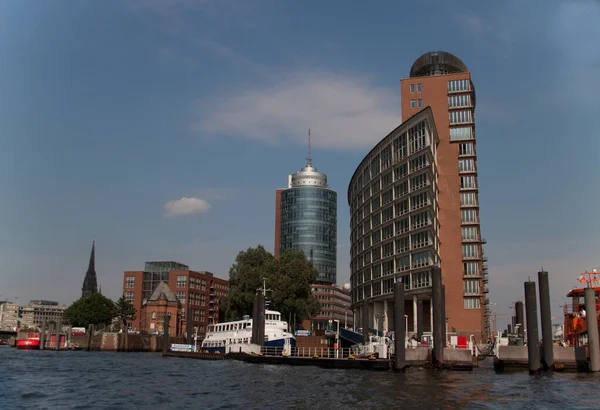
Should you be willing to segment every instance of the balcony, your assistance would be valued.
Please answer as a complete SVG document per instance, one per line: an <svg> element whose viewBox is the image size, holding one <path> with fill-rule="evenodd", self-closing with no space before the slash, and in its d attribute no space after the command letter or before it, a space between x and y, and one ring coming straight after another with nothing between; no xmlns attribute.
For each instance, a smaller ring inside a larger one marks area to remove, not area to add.
<svg viewBox="0 0 600 410"><path fill-rule="evenodd" d="M482 260L484 263L488 262L488 259L485 255L484 257L483 255Z"/></svg>
<svg viewBox="0 0 600 410"><path fill-rule="evenodd" d="M481 238L481 244L487 244L487 239L485 238Z"/></svg>
<svg viewBox="0 0 600 410"><path fill-rule="evenodd" d="M487 287L483 289L483 293L486 294L490 293L489 292L489 290Z"/></svg>

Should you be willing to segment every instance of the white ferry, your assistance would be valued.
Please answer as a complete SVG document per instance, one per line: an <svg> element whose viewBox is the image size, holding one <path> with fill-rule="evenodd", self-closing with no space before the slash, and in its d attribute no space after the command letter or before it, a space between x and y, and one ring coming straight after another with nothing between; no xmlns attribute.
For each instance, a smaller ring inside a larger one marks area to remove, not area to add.
<svg viewBox="0 0 600 410"><path fill-rule="evenodd" d="M226 353L233 352L239 352L246 353L251 352L258 353L261 347L252 343L252 319L245 315L243 320L220 323L208 326L207 332L201 346L202 351ZM295 338L288 330L288 323L281 320L281 316L280 312L269 310L265 310L265 339L264 346L273 347L295 346Z"/></svg>

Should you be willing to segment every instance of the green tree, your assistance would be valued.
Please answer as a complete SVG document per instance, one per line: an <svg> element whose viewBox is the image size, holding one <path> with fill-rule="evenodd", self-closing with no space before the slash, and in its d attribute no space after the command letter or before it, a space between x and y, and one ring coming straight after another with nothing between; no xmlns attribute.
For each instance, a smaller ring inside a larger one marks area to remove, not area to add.
<svg viewBox="0 0 600 410"><path fill-rule="evenodd" d="M132 304L127 300L122 296L115 304L115 315L119 320L119 321L123 326L123 330L126 331L127 329L127 321L131 320L135 320L136 316L135 317L136 311Z"/></svg>
<svg viewBox="0 0 600 410"><path fill-rule="evenodd" d="M272 275L276 268L276 262L272 254L265 250L260 244L257 248L250 248L245 251L241 251L237 256L234 264L231 266L229 276L229 294L221 300L221 304L225 310L227 320L235 320L239 319L244 315L251 315L256 291L263 283L263 278Z"/></svg>
<svg viewBox="0 0 600 410"><path fill-rule="evenodd" d="M87 297L78 299L65 310L63 319L73 327L86 327L91 324L97 325L102 324L110 324L115 315L116 310L115 305L112 300L99 293L94 293Z"/></svg>
<svg viewBox="0 0 600 410"><path fill-rule="evenodd" d="M297 323L305 319L309 319L318 313L320 308L318 300L311 293L311 285L316 279L317 271L306 258L303 252L295 252L288 249L281 256L279 260L276 259L260 245L256 248L253 248L240 252L230 270L229 293L221 302L226 311L227 320L233 320L241 318L245 314L251 315L256 292L263 287L263 278L269 291L266 298L270 303L270 308L281 312L282 318L286 320L295 318Z"/></svg>

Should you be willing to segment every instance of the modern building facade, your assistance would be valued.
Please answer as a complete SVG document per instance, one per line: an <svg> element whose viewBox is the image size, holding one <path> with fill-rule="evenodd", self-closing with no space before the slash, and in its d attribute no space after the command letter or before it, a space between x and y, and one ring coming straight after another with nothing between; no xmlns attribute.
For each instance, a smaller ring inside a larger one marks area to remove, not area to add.
<svg viewBox="0 0 600 410"><path fill-rule="evenodd" d="M418 311L423 311L424 331L431 331L431 267L439 263L446 292L446 317L448 333L485 338L489 332L489 313L486 307L487 268L482 248L483 240L480 233L474 119L475 97L474 88L467 68L457 57L445 52L424 53L412 66L409 78L401 80L402 124L388 135L370 152L357 169L350 183L348 199L351 209L351 277L353 310L359 323L363 308L369 309L369 328L381 323L386 331L390 320L393 284L399 276L405 282L408 332L415 332Z"/></svg>
<svg viewBox="0 0 600 410"><path fill-rule="evenodd" d="M330 322L338 321L341 327L352 328L354 322L351 308L350 285L348 284L343 287L337 285L321 284L312 284L311 289L312 295L316 297L320 304L320 311L318 315L313 318L302 323L303 328L307 330L317 330L336 329L335 325L331 326Z"/></svg>
<svg viewBox="0 0 600 410"><path fill-rule="evenodd" d="M473 333L477 338L489 335L489 313L487 294L487 259L484 255L482 246L485 242L481 235L480 227L475 119L476 95L471 76L465 64L458 58L447 52L427 52L417 59L411 68L409 78L401 80L402 121L407 120L425 107L431 107L439 139L436 162L439 175L438 183L439 191L440 252L442 277L446 290L446 313L449 330L455 329L468 336Z"/></svg>
<svg viewBox="0 0 600 410"><path fill-rule="evenodd" d="M188 311L191 307L191 314L192 328L198 328L198 334L199 340L204 338L208 324L218 323L224 320L224 312L220 307L221 298L228 294L228 280L217 278L210 272L201 272L193 271L186 265L170 261L159 261L157 262L145 262L145 271L124 271L123 295L133 306L137 312L141 312L143 308L161 283L165 283L175 294L180 303L181 312L181 322L177 328L187 330ZM137 314L135 319L127 324L131 330L142 330L149 331L149 327L142 323L143 315Z"/></svg>
<svg viewBox="0 0 600 410"><path fill-rule="evenodd" d="M0 301L0 331L16 331L19 327L20 321L20 317L21 313L19 304L6 301Z"/></svg>
<svg viewBox="0 0 600 410"><path fill-rule="evenodd" d="M326 175L314 168L309 154L306 164L300 171L288 177L288 188L276 190L275 247L275 255L276 259L287 249L302 251L318 271L317 282L322 283L335 284L337 279L337 193L329 188Z"/></svg>
<svg viewBox="0 0 600 410"><path fill-rule="evenodd" d="M85 276L82 288L82 299L98 291L97 277L95 269L95 240L92 247L88 269Z"/></svg>
<svg viewBox="0 0 600 410"><path fill-rule="evenodd" d="M20 328L41 328L44 320L48 323L54 322L55 323L62 321L67 306L61 305L56 301L38 300L31 300L28 305L21 308Z"/></svg>
<svg viewBox="0 0 600 410"><path fill-rule="evenodd" d="M386 331L391 329L393 317L393 285L400 277L404 281L406 298L405 307L408 317L409 329L414 328L418 309L422 309L425 331L431 331L430 301L431 297L431 272L434 265L440 262L438 187L438 173L436 162L438 138L431 109L427 108L407 120L381 140L363 160L356 170L350 182L348 194L351 216L351 293L355 327L367 327ZM363 309L368 309L369 323L362 323Z"/></svg>

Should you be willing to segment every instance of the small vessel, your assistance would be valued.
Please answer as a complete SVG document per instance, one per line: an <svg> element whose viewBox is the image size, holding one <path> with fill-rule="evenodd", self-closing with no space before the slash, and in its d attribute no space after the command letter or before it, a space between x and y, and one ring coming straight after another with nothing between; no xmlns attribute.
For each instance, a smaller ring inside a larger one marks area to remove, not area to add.
<svg viewBox="0 0 600 410"><path fill-rule="evenodd" d="M237 353L260 353L260 346L252 343L252 320L249 316L245 316L243 320L220 323L208 326L206 336L201 345L201 350L213 353L228 353L232 352ZM288 330L288 323L281 320L281 316L280 312L269 310L265 310L265 337L264 346L269 347L274 347L295 346L295 337Z"/></svg>
<svg viewBox="0 0 600 410"><path fill-rule="evenodd" d="M595 297L595 311L590 312L586 312L584 296L585 288L577 288L573 289L566 295L572 300L564 305L564 329L563 334L565 343L571 347L580 347L587 346L588 342L588 327L587 325L589 320L596 320L600 327L600 316L599 318L600 305L599 301L600 287L594 287ZM589 287L600 282L600 273L596 268L589 272L584 272L579 278L580 284L585 284Z"/></svg>
<svg viewBox="0 0 600 410"><path fill-rule="evenodd" d="M27 338L29 339L17 340L16 343L16 348L20 350L36 350L40 348L40 341L39 339L31 338Z"/></svg>

